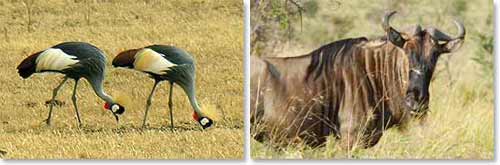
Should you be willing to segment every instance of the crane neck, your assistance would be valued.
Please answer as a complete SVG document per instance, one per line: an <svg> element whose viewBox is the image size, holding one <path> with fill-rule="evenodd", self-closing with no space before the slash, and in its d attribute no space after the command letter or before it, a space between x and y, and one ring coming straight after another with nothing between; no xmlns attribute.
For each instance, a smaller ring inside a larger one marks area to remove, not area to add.
<svg viewBox="0 0 500 165"><path fill-rule="evenodd" d="M93 89L97 96L101 98L103 100L108 103L115 104L115 103L111 96L104 92L103 87L103 78L88 78L87 80L89 81Z"/></svg>
<svg viewBox="0 0 500 165"><path fill-rule="evenodd" d="M196 98L196 92L194 87L194 83L195 82L184 85L185 84L178 84L182 87L186 94L194 111L199 115L201 115L203 114L199 105Z"/></svg>

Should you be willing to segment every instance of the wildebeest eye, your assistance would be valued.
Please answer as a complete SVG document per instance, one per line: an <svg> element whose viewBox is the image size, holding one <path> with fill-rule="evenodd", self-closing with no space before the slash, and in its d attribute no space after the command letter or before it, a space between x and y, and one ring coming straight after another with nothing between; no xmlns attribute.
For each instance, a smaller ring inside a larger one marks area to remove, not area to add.
<svg viewBox="0 0 500 165"><path fill-rule="evenodd" d="M418 75L422 75L423 74L421 70L414 68L410 70L412 72L417 74Z"/></svg>
<svg viewBox="0 0 500 165"><path fill-rule="evenodd" d="M438 41L437 43L440 45L444 45L449 42L447 41Z"/></svg>

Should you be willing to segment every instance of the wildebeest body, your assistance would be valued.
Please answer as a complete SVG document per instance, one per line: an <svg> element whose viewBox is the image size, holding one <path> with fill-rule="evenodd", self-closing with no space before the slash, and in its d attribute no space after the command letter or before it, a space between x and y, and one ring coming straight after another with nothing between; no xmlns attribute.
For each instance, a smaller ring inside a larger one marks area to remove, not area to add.
<svg viewBox="0 0 500 165"><path fill-rule="evenodd" d="M385 40L369 41L365 38L356 38L337 41L324 46L304 56L279 58L252 58L252 68L259 69L259 72L253 72L251 80L252 92L252 115L253 123L260 123L265 126L253 130L258 130L256 139L261 140L268 135L273 135L269 139L278 142L284 140L286 144L290 138L298 137L306 143L314 146L323 145L328 135L332 134L339 138L347 140L345 144L351 147L357 141L362 139L366 142L365 146L370 146L375 144L382 134L383 129L400 124L403 118L408 117L408 113L402 110L401 104L404 93L405 84L402 77L407 71L404 54L394 46ZM307 69L297 66L308 66Z"/></svg>

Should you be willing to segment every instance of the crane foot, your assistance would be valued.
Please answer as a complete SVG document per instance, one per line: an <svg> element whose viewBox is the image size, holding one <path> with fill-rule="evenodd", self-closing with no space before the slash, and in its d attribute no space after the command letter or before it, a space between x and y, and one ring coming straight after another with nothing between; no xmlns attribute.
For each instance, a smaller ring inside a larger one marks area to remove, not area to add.
<svg viewBox="0 0 500 165"><path fill-rule="evenodd" d="M47 119L43 120L49 127L51 124L50 119Z"/></svg>

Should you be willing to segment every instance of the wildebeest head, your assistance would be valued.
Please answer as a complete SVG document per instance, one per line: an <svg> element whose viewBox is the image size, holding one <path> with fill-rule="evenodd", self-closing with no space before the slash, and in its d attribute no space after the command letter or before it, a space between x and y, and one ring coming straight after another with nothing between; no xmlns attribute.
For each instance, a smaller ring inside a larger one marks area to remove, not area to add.
<svg viewBox="0 0 500 165"><path fill-rule="evenodd" d="M465 35L465 29L462 23L458 21L454 21L458 29L458 36L453 38L446 34L435 28L430 28L422 29L419 25L415 27L413 31L408 33L399 32L389 25L390 18L397 12L393 11L386 14L383 20L383 27L387 35L387 39L393 44L403 50L408 57L409 63L408 87L406 92L405 103L407 107L413 113L418 114L427 112L429 100L429 86L434 70L434 68L440 55L444 53L449 53L458 49L463 43Z"/></svg>

